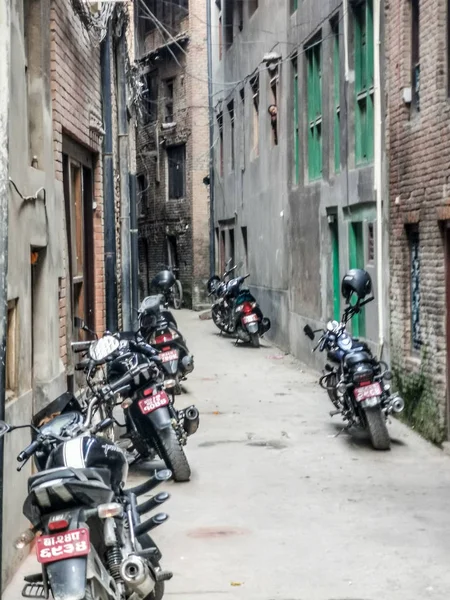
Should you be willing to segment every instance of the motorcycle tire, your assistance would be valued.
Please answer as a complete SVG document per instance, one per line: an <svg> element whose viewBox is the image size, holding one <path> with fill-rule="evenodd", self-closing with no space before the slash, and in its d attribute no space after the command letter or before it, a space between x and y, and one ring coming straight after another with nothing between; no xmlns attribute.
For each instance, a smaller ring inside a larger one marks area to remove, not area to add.
<svg viewBox="0 0 450 600"><path fill-rule="evenodd" d="M390 449L390 438L385 418L380 406L365 409L365 415L373 449L385 451Z"/></svg>
<svg viewBox="0 0 450 600"><path fill-rule="evenodd" d="M183 291L181 282L177 279L172 289L172 296L174 309L178 310L181 309L183 300Z"/></svg>
<svg viewBox="0 0 450 600"><path fill-rule="evenodd" d="M218 309L214 307L212 309L212 319L214 323L219 330L225 333L227 332L227 327L223 325L223 323L221 315L219 309Z"/></svg>
<svg viewBox="0 0 450 600"><path fill-rule="evenodd" d="M172 471L174 481L179 482L189 481L191 473L191 470L184 451L173 427L170 427L163 432L158 434L158 446L160 451L161 457L164 461L168 469Z"/></svg>
<svg viewBox="0 0 450 600"><path fill-rule="evenodd" d="M337 390L336 388L339 381L338 375L335 373L330 373L327 378L326 383L327 381L327 393L331 401L336 408L340 408L341 403L340 402Z"/></svg>
<svg viewBox="0 0 450 600"><path fill-rule="evenodd" d="M255 333L249 334L250 336L250 342L253 348L258 348L260 347L260 340L259 333L257 332Z"/></svg>

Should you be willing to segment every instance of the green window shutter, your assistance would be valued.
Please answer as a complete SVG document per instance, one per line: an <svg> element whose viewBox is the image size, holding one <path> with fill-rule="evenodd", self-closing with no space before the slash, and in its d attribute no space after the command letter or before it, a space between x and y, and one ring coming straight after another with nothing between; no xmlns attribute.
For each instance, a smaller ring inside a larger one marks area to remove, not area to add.
<svg viewBox="0 0 450 600"><path fill-rule="evenodd" d="M374 148L373 92L374 70L373 23L373 0L366 0L354 9L354 21L355 43L354 57L355 61L355 86L356 100L355 131L355 151L357 164L373 160Z"/></svg>
<svg viewBox="0 0 450 600"><path fill-rule="evenodd" d="M362 222L353 222L349 224L349 254L350 268L358 268L363 269L365 265L364 252L364 243ZM352 332L355 337L365 337L366 332L365 325L365 311L363 308L360 313L352 318Z"/></svg>
<svg viewBox="0 0 450 600"><path fill-rule="evenodd" d="M340 67L339 44L339 25L336 24L334 32L333 57L334 87L334 145L334 164L335 172L339 172L340 168Z"/></svg>
<svg viewBox="0 0 450 600"><path fill-rule="evenodd" d="M292 80L293 88L294 112L293 116L294 120L294 184L298 185L300 177L300 151L299 128L299 100L298 77L298 65L297 58L294 58L292 62L293 76L293 82Z"/></svg>
<svg viewBox="0 0 450 600"><path fill-rule="evenodd" d="M313 46L307 50L306 54L307 66L307 99L308 107L307 111L308 117L308 171L309 179L313 180L321 177L322 171L322 87L321 58L321 43L315 42Z"/></svg>
<svg viewBox="0 0 450 600"><path fill-rule="evenodd" d="M340 281L339 258L339 245L338 224L336 222L331 225L332 256L332 264L333 286L333 311L334 319L340 321Z"/></svg>

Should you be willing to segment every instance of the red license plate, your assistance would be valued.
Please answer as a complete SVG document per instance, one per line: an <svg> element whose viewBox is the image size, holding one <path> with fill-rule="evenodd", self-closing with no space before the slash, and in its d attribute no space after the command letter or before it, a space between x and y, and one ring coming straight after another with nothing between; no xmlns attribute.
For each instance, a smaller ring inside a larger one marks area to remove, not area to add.
<svg viewBox="0 0 450 600"><path fill-rule="evenodd" d="M177 350L170 350L172 351L168 351L160 353L159 357L163 363L169 362L171 361L178 360L179 355L179 351Z"/></svg>
<svg viewBox="0 0 450 600"><path fill-rule="evenodd" d="M377 382L372 384L354 389L354 394L357 401L359 402L369 398L380 396L382 393L381 385Z"/></svg>
<svg viewBox="0 0 450 600"><path fill-rule="evenodd" d="M161 407L167 406L170 403L169 398L165 392L161 391L156 393L152 396L143 399L138 402L142 414L146 415Z"/></svg>
<svg viewBox="0 0 450 600"><path fill-rule="evenodd" d="M90 548L89 530L84 528L82 529L72 530L61 533L57 533L50 535L43 535L36 539L36 547L37 559L39 563L44 564L66 559L71 558L84 556L89 554Z"/></svg>
<svg viewBox="0 0 450 600"><path fill-rule="evenodd" d="M255 314L251 314L247 316L244 316L243 318L243 322L245 323L249 323L253 322L258 321L258 316Z"/></svg>

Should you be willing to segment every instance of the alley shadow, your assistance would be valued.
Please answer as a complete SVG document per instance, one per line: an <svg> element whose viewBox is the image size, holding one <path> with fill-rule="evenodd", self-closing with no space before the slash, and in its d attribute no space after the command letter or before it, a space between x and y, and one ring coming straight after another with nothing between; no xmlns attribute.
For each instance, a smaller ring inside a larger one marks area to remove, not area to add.
<svg viewBox="0 0 450 600"><path fill-rule="evenodd" d="M348 445L366 450L372 452L374 451L370 439L369 433L366 431L352 427L348 429L344 428L344 425L340 422L335 421L330 423L330 429L334 431L335 439L343 438ZM391 442L391 446L404 447L409 446L404 441L394 437L390 436Z"/></svg>

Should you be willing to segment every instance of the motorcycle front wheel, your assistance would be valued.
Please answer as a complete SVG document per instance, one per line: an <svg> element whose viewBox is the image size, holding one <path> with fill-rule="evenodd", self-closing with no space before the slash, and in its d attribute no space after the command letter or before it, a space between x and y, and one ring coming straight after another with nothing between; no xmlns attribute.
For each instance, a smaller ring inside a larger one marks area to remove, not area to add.
<svg viewBox="0 0 450 600"><path fill-rule="evenodd" d="M169 427L162 432L158 432L158 445L161 456L168 468L172 471L174 480L177 482L182 482L189 481L191 473L191 470L184 451L173 427Z"/></svg>
<svg viewBox="0 0 450 600"><path fill-rule="evenodd" d="M390 450L390 438L386 423L386 420L380 406L365 409L365 414L370 437L373 448L377 450Z"/></svg>

